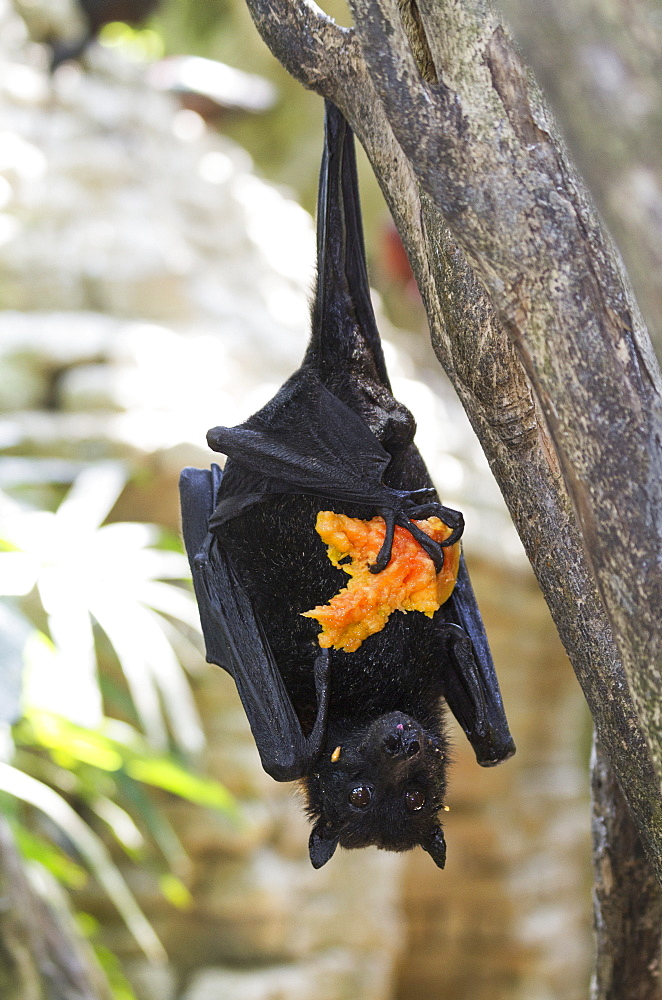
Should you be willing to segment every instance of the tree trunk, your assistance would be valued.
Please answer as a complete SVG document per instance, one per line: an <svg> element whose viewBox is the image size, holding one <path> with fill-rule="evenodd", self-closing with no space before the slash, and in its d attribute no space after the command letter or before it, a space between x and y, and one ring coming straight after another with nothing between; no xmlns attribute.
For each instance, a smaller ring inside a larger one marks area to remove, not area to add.
<svg viewBox="0 0 662 1000"><path fill-rule="evenodd" d="M596 941L596 965L591 991L591 1000L662 1000L661 966L662 950L662 892L648 864L624 799L619 789L608 761L599 744L594 741L592 760L592 825L595 881L594 902Z"/></svg>
<svg viewBox="0 0 662 1000"><path fill-rule="evenodd" d="M576 163L586 180L622 252L657 352L662 359L662 22L659 3L654 0L545 0L500 0L504 10L531 65L553 107Z"/></svg>
<svg viewBox="0 0 662 1000"><path fill-rule="evenodd" d="M611 763L652 869L662 881L662 713L658 712L662 676L662 378L618 254L570 160L547 108L502 23L482 0L349 0L356 28L343 29L305 0L246 0L259 31L281 63L306 86L333 100L343 111L366 150L410 258L428 313L433 344L465 407L494 472L593 714L598 737ZM656 944L660 921L650 876L615 783L596 779L595 816L597 873L596 914L600 945L594 997L658 997ZM637 878L653 928L633 942L630 895L609 890L607 860ZM643 270L656 270L643 298L655 318L661 240L656 235L642 251ZM551 19L563 0L553 0L544 9ZM597 185L602 202L609 201L608 187ZM541 5L529 1L537 19Z"/></svg>

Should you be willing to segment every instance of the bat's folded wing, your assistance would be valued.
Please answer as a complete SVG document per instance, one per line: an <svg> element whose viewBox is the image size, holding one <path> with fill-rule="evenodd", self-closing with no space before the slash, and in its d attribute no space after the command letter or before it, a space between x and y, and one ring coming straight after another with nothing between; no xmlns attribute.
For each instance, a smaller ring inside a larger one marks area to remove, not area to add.
<svg viewBox="0 0 662 1000"><path fill-rule="evenodd" d="M318 716L311 736L304 737L288 692L266 637L247 593L229 557L216 538L208 533L208 524L221 480L221 472L215 465L212 470L184 469L180 480L183 532L192 572L208 659L229 671L233 676L258 748L263 767L275 780L290 781L305 775L319 755L324 735L328 697L328 655L318 657L315 668L318 697Z"/></svg>
<svg viewBox="0 0 662 1000"><path fill-rule="evenodd" d="M381 482L391 458L362 418L327 389L314 374L303 369L290 380L264 411L237 427L216 427L209 431L208 441L211 448L226 455L241 467L241 495L234 489L221 491L220 501L211 522L215 528L272 493L298 493L381 506L394 503L392 493Z"/></svg>
<svg viewBox="0 0 662 1000"><path fill-rule="evenodd" d="M445 698L449 707L462 727L475 752L478 763L484 766L493 766L506 760L515 753L515 745L509 730L494 666L484 629L466 567L462 557L455 589L444 607L449 622L444 626L447 654L445 661Z"/></svg>

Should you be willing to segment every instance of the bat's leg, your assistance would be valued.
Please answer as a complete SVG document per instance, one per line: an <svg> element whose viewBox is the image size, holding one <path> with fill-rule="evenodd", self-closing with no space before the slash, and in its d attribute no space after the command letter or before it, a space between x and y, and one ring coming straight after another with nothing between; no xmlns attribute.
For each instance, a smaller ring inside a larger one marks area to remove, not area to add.
<svg viewBox="0 0 662 1000"><path fill-rule="evenodd" d="M375 562L369 566L370 572L374 574L382 572L386 567L391 557L392 548L396 521L396 512L392 509L387 509L379 511L385 522L385 537Z"/></svg>
<svg viewBox="0 0 662 1000"><path fill-rule="evenodd" d="M316 658L314 665L314 673L317 701L317 713L315 722L312 730L305 742L305 753L312 765L317 759L321 751L326 733L326 729L330 688L330 658L328 649L323 649Z"/></svg>

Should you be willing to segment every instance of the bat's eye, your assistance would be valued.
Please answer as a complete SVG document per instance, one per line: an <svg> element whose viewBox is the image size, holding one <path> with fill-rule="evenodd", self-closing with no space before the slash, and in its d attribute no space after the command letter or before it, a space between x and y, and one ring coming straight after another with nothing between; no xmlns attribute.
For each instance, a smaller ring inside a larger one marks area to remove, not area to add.
<svg viewBox="0 0 662 1000"><path fill-rule="evenodd" d="M349 793L348 800L351 805L357 808L365 808L369 805L372 798L372 789L368 786L364 785L360 785L356 787Z"/></svg>
<svg viewBox="0 0 662 1000"><path fill-rule="evenodd" d="M406 791L405 798L405 805L408 811L412 812L419 811L425 805L426 799L425 793L417 789Z"/></svg>

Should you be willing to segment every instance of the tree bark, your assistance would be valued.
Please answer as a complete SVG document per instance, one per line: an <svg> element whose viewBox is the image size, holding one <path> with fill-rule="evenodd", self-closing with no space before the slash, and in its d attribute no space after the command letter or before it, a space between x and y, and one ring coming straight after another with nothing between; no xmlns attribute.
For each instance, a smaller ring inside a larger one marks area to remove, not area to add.
<svg viewBox="0 0 662 1000"><path fill-rule="evenodd" d="M305 0L247 0L255 21L270 49L303 84L332 99L342 109L365 148L400 231L426 305L435 349L465 406L501 488L593 714L600 739L612 763L657 876L662 878L661 721L658 705L662 664L659 622L662 605L662 383L652 349L618 256L565 152L549 114L501 23L481 0L424 0L403 22L395 0L351 0L356 28L343 29Z"/></svg>
<svg viewBox="0 0 662 1000"><path fill-rule="evenodd" d="M657 0L547 0L542 4L534 0L501 0L501 4L522 48L556 114L574 158L622 252L659 359L662 353L662 21Z"/></svg>
<svg viewBox="0 0 662 1000"><path fill-rule="evenodd" d="M36 893L26 876L6 822L0 821L0 896L2 903L0 910L0 994L4 1000L111 1000L110 990L86 943L76 933L71 914L53 900L47 901Z"/></svg>
<svg viewBox="0 0 662 1000"><path fill-rule="evenodd" d="M594 905L596 940L596 963L591 989L591 1000L660 1000L662 996L661 966L662 950L662 892L646 860L640 840L608 761L599 744L594 741L592 760L592 826L595 882Z"/></svg>

